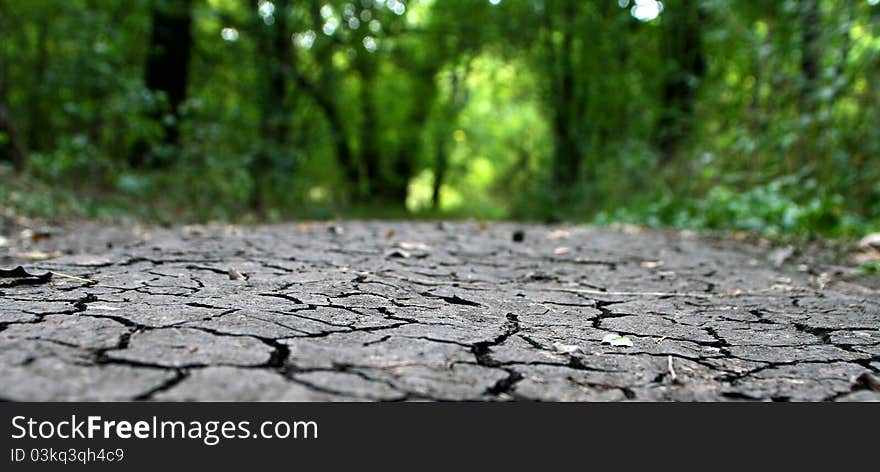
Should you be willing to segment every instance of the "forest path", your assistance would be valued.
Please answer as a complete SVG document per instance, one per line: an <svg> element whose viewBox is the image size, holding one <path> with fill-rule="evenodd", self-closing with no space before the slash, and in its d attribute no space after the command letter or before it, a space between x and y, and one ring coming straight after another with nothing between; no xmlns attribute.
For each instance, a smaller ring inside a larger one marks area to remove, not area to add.
<svg viewBox="0 0 880 472"><path fill-rule="evenodd" d="M38 237L31 247L16 247L13 240L0 257L0 269L22 265L31 275L53 270L52 279L0 277L0 398L8 400L605 400L867 400L880 398L880 291L875 287L819 272L819 268L780 262L784 253L733 240L712 240L668 232L499 223L338 222L254 227L198 226L164 229L83 224ZM57 257L36 262L43 253Z"/></svg>

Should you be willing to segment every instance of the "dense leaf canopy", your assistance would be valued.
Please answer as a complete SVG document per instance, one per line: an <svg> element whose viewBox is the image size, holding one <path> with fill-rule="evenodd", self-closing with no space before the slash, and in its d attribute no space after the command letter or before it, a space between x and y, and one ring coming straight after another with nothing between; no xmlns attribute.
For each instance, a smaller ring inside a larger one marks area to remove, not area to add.
<svg viewBox="0 0 880 472"><path fill-rule="evenodd" d="M4 205L16 211L74 216L126 213L165 219L329 218L337 216L462 217L641 222L657 225L750 230L773 234L856 234L875 228L880 220L880 10L877 0L665 0L135 0L124 2L93 0L0 1L0 160L5 161L0 190Z"/></svg>

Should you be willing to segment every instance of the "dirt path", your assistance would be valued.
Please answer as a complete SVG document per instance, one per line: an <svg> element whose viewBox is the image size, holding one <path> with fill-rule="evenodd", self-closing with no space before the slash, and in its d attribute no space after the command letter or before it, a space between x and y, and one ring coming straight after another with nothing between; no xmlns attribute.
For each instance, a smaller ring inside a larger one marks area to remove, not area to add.
<svg viewBox="0 0 880 472"><path fill-rule="evenodd" d="M880 369L880 292L873 287L810 273L814 269L787 264L779 268L760 250L743 243L710 241L657 232L625 232L585 227L554 227L505 224L350 222L346 223L252 227L195 227L152 229L82 225L42 239L30 248L10 248L0 264L6 270L22 264L32 274L48 271L93 280L95 284L55 274L49 282L0 277L0 398L10 400L508 400L867 400L880 398L875 377ZM51 255L56 248L62 255L36 263L26 249ZM630 347L601 342L614 333Z"/></svg>

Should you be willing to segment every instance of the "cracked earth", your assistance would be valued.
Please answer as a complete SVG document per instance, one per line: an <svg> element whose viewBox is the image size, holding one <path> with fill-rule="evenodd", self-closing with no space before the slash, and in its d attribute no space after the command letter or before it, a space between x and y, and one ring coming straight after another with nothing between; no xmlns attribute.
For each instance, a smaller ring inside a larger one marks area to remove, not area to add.
<svg viewBox="0 0 880 472"><path fill-rule="evenodd" d="M708 240L675 233L517 224L345 222L253 227L206 226L163 229L89 224L71 227L37 242L35 248L58 257L31 262L0 254L1 268L23 265L29 273L56 272L46 283L23 284L0 278L0 400L237 400L258 401L542 400L559 401L877 400L880 365L880 298L877 287L820 276L813 270L773 262L767 253L744 242ZM614 346L601 341L612 332L630 339L633 346Z"/></svg>

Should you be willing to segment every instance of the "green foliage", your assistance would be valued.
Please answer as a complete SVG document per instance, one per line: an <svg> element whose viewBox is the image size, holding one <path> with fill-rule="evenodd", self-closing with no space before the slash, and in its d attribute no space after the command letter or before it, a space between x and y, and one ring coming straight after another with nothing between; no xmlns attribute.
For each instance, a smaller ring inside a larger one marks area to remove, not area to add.
<svg viewBox="0 0 880 472"><path fill-rule="evenodd" d="M665 1L663 11L650 12L650 2L559 0L305 0L197 0L192 3L192 39L186 98L176 110L166 91L147 88L145 69L157 3L72 1L0 2L0 103L16 126L0 123L0 161L15 137L25 144L29 157L28 173L1 184L3 204L27 213L81 217L108 214L163 220L239 220L352 217L503 218L635 223L696 229L750 231L772 236L854 236L880 227L880 25L880 6L858 1L820 0L814 12L806 2Z"/></svg>
<svg viewBox="0 0 880 472"><path fill-rule="evenodd" d="M867 275L873 275L880 274L880 261L874 261L872 262L865 263L860 266L860 270L862 274Z"/></svg>
<svg viewBox="0 0 880 472"><path fill-rule="evenodd" d="M679 228L746 231L772 236L792 235L809 237L818 235L851 237L866 233L868 227L864 219L846 210L843 197L838 194L825 194L812 179L802 183L796 176L787 176L743 191L724 185L716 185L700 198L683 198L663 193L641 205L617 210L613 213L600 213L595 220L601 224L620 221L658 226L670 226Z"/></svg>

